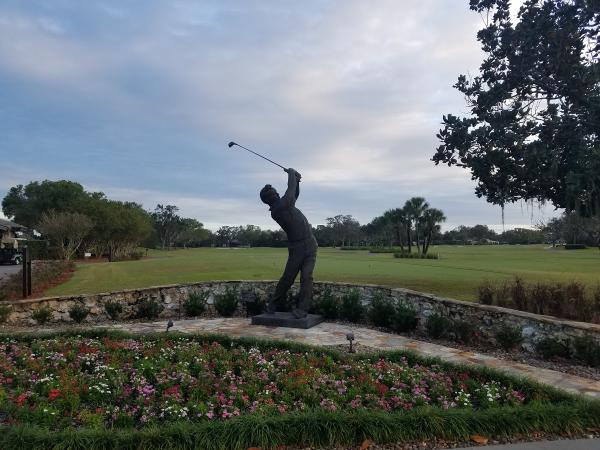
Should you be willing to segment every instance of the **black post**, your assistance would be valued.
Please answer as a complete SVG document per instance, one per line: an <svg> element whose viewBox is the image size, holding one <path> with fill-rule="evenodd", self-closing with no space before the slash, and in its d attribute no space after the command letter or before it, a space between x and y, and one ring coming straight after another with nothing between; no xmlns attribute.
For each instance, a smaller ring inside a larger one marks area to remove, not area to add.
<svg viewBox="0 0 600 450"><path fill-rule="evenodd" d="M27 248L23 248L22 253L22 292L23 298L27 298L28 294L28 274L27 265L28 253Z"/></svg>
<svg viewBox="0 0 600 450"><path fill-rule="evenodd" d="M28 281L27 290L28 296L32 296L32 267L31 254L26 247L25 252L26 250L27 271L27 283Z"/></svg>

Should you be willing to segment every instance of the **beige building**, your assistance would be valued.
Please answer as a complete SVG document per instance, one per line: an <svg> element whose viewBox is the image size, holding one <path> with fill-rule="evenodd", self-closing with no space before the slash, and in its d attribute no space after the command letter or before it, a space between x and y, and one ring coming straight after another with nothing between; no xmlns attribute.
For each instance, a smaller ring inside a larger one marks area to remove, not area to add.
<svg viewBox="0 0 600 450"><path fill-rule="evenodd" d="M0 219L0 248L18 248L18 238L17 233L24 230L26 228L9 220L4 219Z"/></svg>

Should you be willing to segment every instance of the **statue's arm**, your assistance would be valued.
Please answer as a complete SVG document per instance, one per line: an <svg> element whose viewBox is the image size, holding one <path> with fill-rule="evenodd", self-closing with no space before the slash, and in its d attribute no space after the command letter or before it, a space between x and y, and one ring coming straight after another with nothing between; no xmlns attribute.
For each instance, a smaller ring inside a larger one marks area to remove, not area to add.
<svg viewBox="0 0 600 450"><path fill-rule="evenodd" d="M290 205L294 205L296 200L299 195L299 184L301 176L298 172L291 168L284 171L288 172L288 186L286 191L283 197L288 201Z"/></svg>

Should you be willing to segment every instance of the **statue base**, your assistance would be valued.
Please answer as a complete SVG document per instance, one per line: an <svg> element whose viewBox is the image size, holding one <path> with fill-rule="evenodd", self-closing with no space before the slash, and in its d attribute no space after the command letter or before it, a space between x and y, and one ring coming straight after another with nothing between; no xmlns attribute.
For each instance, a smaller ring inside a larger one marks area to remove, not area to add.
<svg viewBox="0 0 600 450"><path fill-rule="evenodd" d="M305 318L296 319L291 312L276 312L274 313L266 313L252 317L251 325L258 325L280 327L308 329L324 321L324 319L322 315L308 314Z"/></svg>

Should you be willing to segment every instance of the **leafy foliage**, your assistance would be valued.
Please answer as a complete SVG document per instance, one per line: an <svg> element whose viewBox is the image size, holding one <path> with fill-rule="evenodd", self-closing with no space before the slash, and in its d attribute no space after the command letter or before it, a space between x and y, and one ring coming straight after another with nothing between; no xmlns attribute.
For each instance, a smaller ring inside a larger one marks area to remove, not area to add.
<svg viewBox="0 0 600 450"><path fill-rule="evenodd" d="M342 298L340 308L340 314L341 318L345 319L351 322L356 323L361 322L365 317L365 308L360 297L360 293L357 289L353 289L343 295Z"/></svg>
<svg viewBox="0 0 600 450"><path fill-rule="evenodd" d="M598 124L600 120L599 45L597 39L600 29L600 14L595 1L529 1L521 7L517 24L510 17L510 2L503 0L471 0L471 9L489 18L477 36L486 55L479 73L473 80L461 74L455 86L466 98L471 114L467 117L459 117L449 114L443 117L444 128L438 134L441 144L433 158L436 164L442 163L468 168L477 183L476 194L494 204L502 205L522 199L552 202L555 206L589 215L600 214L600 145L598 137Z"/></svg>
<svg viewBox="0 0 600 450"><path fill-rule="evenodd" d="M317 312L323 315L325 319L331 320L335 320L339 317L340 309L340 304L339 299L335 296L330 288L325 288L321 294L320 298L315 306Z"/></svg>
<svg viewBox="0 0 600 450"><path fill-rule="evenodd" d="M48 322L52 316L52 310L47 305L45 306L39 307L32 312L31 317L40 325L42 325Z"/></svg>
<svg viewBox="0 0 600 450"><path fill-rule="evenodd" d="M392 326L393 329L398 332L408 332L414 330L418 324L417 311L409 305L400 302L396 307L396 309Z"/></svg>
<svg viewBox="0 0 600 450"><path fill-rule="evenodd" d="M77 303L69 309L69 315L72 320L79 324L84 321L89 314L90 309L81 304Z"/></svg>
<svg viewBox="0 0 600 450"><path fill-rule="evenodd" d="M223 293L215 296L214 306L218 313L220 315L224 317L230 317L234 314L237 309L238 305L238 293L236 289L228 287Z"/></svg>
<svg viewBox="0 0 600 450"><path fill-rule="evenodd" d="M523 340L522 331L520 327L505 324L500 327L496 333L496 339L503 349L507 351L511 350L518 346Z"/></svg>
<svg viewBox="0 0 600 450"><path fill-rule="evenodd" d="M426 329L429 336L435 339L439 339L446 336L451 329L452 323L449 319L442 315L438 313L432 313L428 318L426 322Z"/></svg>
<svg viewBox="0 0 600 450"><path fill-rule="evenodd" d="M568 342L554 338L545 338L536 343L536 351L545 359L553 359L557 357L564 358L569 358L571 355L571 353Z"/></svg>
<svg viewBox="0 0 600 450"><path fill-rule="evenodd" d="M391 328L394 322L396 310L396 306L395 302L392 298L386 297L378 291L372 298L370 304L368 312L369 318L372 323L377 326Z"/></svg>
<svg viewBox="0 0 600 450"><path fill-rule="evenodd" d="M11 311L11 307L8 305L0 305L0 324L6 322L9 316Z"/></svg>
<svg viewBox="0 0 600 450"><path fill-rule="evenodd" d="M153 319L157 318L164 308L156 299L152 298L143 298L137 302L137 318L144 319Z"/></svg>
<svg viewBox="0 0 600 450"><path fill-rule="evenodd" d="M186 316L194 317L201 316L205 311L207 306L207 302L208 294L201 292L193 292L189 294L187 299L183 302L183 306Z"/></svg>
<svg viewBox="0 0 600 450"><path fill-rule="evenodd" d="M123 312L123 308L122 304L117 301L113 300L109 300L104 304L104 308L109 317L113 320L117 320L122 312Z"/></svg>

